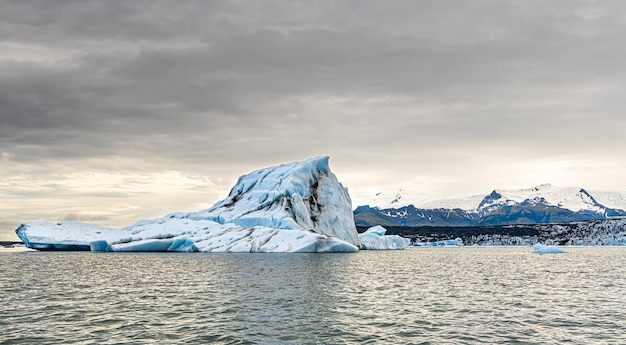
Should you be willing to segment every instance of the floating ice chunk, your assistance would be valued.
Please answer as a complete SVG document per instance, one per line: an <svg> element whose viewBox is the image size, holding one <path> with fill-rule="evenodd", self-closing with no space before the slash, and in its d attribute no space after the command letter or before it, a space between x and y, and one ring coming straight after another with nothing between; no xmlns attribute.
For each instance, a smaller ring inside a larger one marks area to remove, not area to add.
<svg viewBox="0 0 626 345"><path fill-rule="evenodd" d="M555 246L551 245L534 244L533 249L533 253L538 254L560 254L565 253Z"/></svg>
<svg viewBox="0 0 626 345"><path fill-rule="evenodd" d="M431 242L420 242L414 243L414 246L419 247L450 247L450 246L454 247L458 247L463 246L463 242L461 238L454 238L456 239L451 239L439 241Z"/></svg>
<svg viewBox="0 0 626 345"><path fill-rule="evenodd" d="M359 235L359 237L361 244L361 249L368 250L381 250L404 249L410 245L410 240L397 235L385 235L387 229L379 225L370 228L363 233Z"/></svg>

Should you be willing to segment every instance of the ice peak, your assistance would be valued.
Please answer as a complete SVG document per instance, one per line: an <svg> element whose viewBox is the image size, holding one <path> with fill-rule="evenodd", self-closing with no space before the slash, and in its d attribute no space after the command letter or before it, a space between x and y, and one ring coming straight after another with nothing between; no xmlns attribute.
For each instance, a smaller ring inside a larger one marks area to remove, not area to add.
<svg viewBox="0 0 626 345"><path fill-rule="evenodd" d="M257 170L240 177L227 198L218 202L209 209L187 215L189 219L208 219L222 224L231 223L246 227L263 226L279 229L288 229L309 230L326 235L333 236L358 246L358 235L354 224L350 195L329 169L329 156L319 156L299 162L289 163Z"/></svg>

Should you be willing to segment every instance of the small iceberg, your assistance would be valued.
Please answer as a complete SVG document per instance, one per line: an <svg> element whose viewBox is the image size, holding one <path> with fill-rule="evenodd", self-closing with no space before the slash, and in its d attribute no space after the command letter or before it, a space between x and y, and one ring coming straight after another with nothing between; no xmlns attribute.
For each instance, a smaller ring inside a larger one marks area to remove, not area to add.
<svg viewBox="0 0 626 345"><path fill-rule="evenodd" d="M394 250L407 248L410 244L410 240L397 235L385 235L387 230L387 229L379 225L377 226L371 227L363 233L359 235L360 247L363 250Z"/></svg>
<svg viewBox="0 0 626 345"><path fill-rule="evenodd" d="M564 252L555 246L551 245L549 245L537 244L533 246L533 252L531 253L540 254L560 254L564 253Z"/></svg>
<svg viewBox="0 0 626 345"><path fill-rule="evenodd" d="M461 238L454 238L456 239L451 239L433 242L417 242L412 245L415 247L459 247L463 246L463 242Z"/></svg>

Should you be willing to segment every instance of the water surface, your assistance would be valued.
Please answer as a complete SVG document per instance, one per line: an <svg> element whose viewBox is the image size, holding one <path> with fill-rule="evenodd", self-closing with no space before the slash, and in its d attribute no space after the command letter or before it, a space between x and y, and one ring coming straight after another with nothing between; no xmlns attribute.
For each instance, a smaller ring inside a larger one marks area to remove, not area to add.
<svg viewBox="0 0 626 345"><path fill-rule="evenodd" d="M365 251L355 254L224 254L23 252L0 254L0 344L161 344L166 343L221 344L469 344L492 343L528 344L626 344L626 248L566 248L566 255L531 255L532 248L420 248L401 251Z"/></svg>

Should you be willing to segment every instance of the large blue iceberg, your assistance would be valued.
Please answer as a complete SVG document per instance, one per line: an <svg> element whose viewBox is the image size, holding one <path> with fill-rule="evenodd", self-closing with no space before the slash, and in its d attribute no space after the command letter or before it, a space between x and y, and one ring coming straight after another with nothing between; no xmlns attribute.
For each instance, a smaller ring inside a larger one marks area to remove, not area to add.
<svg viewBox="0 0 626 345"><path fill-rule="evenodd" d="M329 168L329 157L317 157L306 160L257 170L241 177L226 198L208 209L190 213L174 213L158 219L142 221L120 230L73 222L50 223L46 222L30 222L22 224L15 232L27 247L43 250L83 250L120 252L127 251L227 252L355 252L359 250L360 244L354 221L350 196Z"/></svg>

